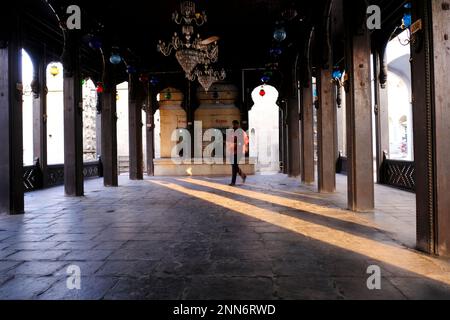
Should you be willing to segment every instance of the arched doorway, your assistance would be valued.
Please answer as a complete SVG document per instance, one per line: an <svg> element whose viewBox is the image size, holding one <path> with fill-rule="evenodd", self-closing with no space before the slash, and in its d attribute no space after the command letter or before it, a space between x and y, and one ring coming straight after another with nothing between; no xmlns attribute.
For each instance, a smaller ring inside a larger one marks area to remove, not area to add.
<svg viewBox="0 0 450 320"><path fill-rule="evenodd" d="M28 53L24 50L22 50L22 78L24 90L23 91L23 162L25 166L33 165L35 160L34 158L33 141L33 95L32 91L31 86L33 79L33 73L34 68L33 63Z"/></svg>
<svg viewBox="0 0 450 320"><path fill-rule="evenodd" d="M64 84L63 77L63 67L61 63L57 62L53 62L48 64L46 73L48 93L47 96L47 157L49 165L58 164L64 164L64 153L60 151L64 149L64 127L63 123L64 117L64 97L63 88Z"/></svg>
<svg viewBox="0 0 450 320"><path fill-rule="evenodd" d="M98 157L99 151L97 148L97 94L95 85L91 79L85 79L82 83L83 105L83 157L85 162L96 161Z"/></svg>
<svg viewBox="0 0 450 320"><path fill-rule="evenodd" d="M279 140L279 107L277 104L279 94L275 87L268 85L263 85L254 89L252 93L252 97L254 105L249 113L249 126L250 148L250 157L254 159L257 172L263 174L277 173L280 171Z"/></svg>

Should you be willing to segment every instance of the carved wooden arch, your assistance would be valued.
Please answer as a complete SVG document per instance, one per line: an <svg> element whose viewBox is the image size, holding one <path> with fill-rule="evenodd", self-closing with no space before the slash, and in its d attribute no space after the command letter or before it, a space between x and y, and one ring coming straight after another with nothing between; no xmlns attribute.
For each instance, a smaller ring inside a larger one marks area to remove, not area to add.
<svg viewBox="0 0 450 320"><path fill-rule="evenodd" d="M306 43L300 65L301 65L301 73L300 78L301 76L300 82L302 87L307 88L311 87L312 71L312 63L311 61L312 49L315 33L315 27L311 25L311 27L306 34Z"/></svg>
<svg viewBox="0 0 450 320"><path fill-rule="evenodd" d="M321 31L322 39L322 59L321 64L324 69L328 69L332 67L328 64L331 62L332 51L331 34L332 12L334 0L327 0L324 9L324 14L323 18Z"/></svg>

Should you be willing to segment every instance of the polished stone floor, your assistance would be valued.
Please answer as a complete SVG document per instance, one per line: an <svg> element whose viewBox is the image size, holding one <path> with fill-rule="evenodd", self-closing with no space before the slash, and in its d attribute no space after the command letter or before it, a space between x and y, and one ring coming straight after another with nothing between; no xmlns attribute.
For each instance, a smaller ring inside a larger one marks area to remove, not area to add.
<svg viewBox="0 0 450 320"><path fill-rule="evenodd" d="M86 196L82 198L65 198L61 187L26 195L27 214L20 216L0 215L0 299L383 299L450 299L450 264L448 260L430 257L414 251L414 195L377 185L377 210L373 213L353 213L345 210L345 177L338 176L338 193L331 195L318 195L312 187L300 186L296 180L281 175L249 177L247 185L234 188L227 186L228 178L151 178L137 183L121 176L119 188L103 188L100 180L86 181ZM368 290L368 266L378 266L381 271L381 290ZM81 272L81 290L68 290L68 266L77 266Z"/></svg>

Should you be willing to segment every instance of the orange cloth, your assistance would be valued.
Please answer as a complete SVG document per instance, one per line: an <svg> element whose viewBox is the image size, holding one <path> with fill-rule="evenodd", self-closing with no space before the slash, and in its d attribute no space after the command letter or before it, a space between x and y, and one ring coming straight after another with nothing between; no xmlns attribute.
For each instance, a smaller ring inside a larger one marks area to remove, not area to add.
<svg viewBox="0 0 450 320"><path fill-rule="evenodd" d="M239 156L245 157L246 154L248 150L249 142L249 138L247 134L244 130L240 129L239 129L235 131L231 130L227 130L226 144L227 146L227 155L233 156L236 154Z"/></svg>

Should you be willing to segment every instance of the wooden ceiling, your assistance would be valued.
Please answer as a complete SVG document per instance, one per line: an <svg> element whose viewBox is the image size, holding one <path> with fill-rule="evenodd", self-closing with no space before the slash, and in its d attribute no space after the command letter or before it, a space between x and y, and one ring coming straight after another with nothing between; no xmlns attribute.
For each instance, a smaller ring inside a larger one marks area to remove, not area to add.
<svg viewBox="0 0 450 320"><path fill-rule="evenodd" d="M105 46L117 46L136 61L139 67L150 72L180 71L174 57L164 57L156 51L157 40L169 41L174 32L180 30L180 26L172 22L172 12L179 10L180 0L145 1L141 0L29 0L29 5L25 6L25 46L31 47L46 43L48 56L56 60L62 51L64 41L56 17L50 6L64 19L67 5L75 4L79 5L83 13L82 30L83 35L93 33L101 37ZM209 23L197 29L204 38L215 35L220 36L220 65L227 69L236 69L262 67L269 61L269 50L273 42L273 33L276 23L282 20L282 12L289 8L295 8L298 14L296 18L288 23L288 39L282 44L287 47L293 47L301 53L305 44L305 37L312 25L320 23L323 19L326 0L196 0L198 11L206 11ZM397 23L402 14L401 10L404 0L377 0L384 10L384 26ZM85 44L82 57L86 69L94 71L99 63L96 53ZM386 27L386 33L390 32L391 27ZM340 25L337 20L336 25Z"/></svg>

